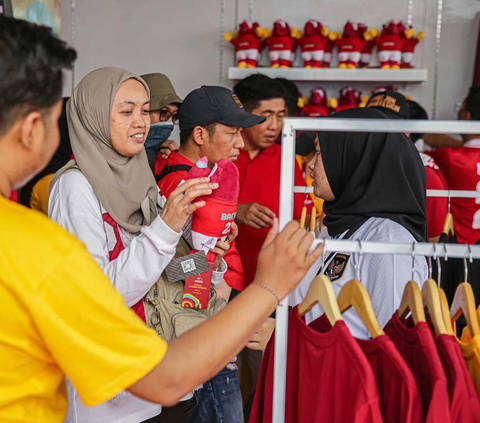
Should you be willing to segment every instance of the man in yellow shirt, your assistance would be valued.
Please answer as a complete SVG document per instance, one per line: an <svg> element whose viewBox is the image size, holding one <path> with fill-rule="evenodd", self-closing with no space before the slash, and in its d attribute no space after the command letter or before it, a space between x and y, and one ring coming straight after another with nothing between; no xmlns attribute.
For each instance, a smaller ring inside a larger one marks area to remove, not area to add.
<svg viewBox="0 0 480 423"><path fill-rule="evenodd" d="M257 274L254 282L219 314L175 340L168 346L129 309L79 241L44 216L7 200L12 190L20 187L42 169L50 160L59 143L58 120L61 109L62 70L71 66L76 56L75 52L53 36L47 28L0 16L0 343L0 422L54 423L63 421L66 409L65 375L69 378L85 404L91 406L102 403L125 389L146 400L169 406L220 371L242 348L284 297L298 284L308 269L321 255L320 249L306 256L313 238L292 221L279 236L277 220L260 254ZM173 215L186 217L192 208L172 203ZM213 186L194 180L183 185L185 190Z"/></svg>

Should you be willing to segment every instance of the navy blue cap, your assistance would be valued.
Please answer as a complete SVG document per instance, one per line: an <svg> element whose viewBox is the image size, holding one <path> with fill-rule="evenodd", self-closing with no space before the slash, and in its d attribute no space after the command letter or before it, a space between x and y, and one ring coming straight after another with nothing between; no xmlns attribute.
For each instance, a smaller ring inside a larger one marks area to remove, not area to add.
<svg viewBox="0 0 480 423"><path fill-rule="evenodd" d="M178 114L180 131L191 129L197 126L206 126L215 123L220 123L228 126L244 128L252 127L265 121L264 117L252 114L245 111L242 104L236 95L230 90L224 87L216 86L204 86L194 90L186 96L181 106Z"/></svg>

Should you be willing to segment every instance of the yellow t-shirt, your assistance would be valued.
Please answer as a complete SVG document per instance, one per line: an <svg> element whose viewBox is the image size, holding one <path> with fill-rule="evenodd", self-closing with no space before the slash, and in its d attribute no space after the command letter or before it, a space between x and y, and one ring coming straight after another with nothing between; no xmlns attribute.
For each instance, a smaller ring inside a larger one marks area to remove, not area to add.
<svg viewBox="0 0 480 423"><path fill-rule="evenodd" d="M473 381L477 394L480 399L480 336L475 336L467 343L459 341L460 348L463 356L470 375Z"/></svg>
<svg viewBox="0 0 480 423"><path fill-rule="evenodd" d="M67 408L65 374L69 378L85 405L94 406L106 401L139 380L154 368L165 355L168 346L154 331L150 329L128 308L81 243L45 216L0 197L0 422L45 423L63 422Z"/></svg>
<svg viewBox="0 0 480 423"><path fill-rule="evenodd" d="M49 190L49 186L54 174L49 174L38 181L34 186L31 193L30 203L30 207L34 210L39 211L48 216L48 206Z"/></svg>

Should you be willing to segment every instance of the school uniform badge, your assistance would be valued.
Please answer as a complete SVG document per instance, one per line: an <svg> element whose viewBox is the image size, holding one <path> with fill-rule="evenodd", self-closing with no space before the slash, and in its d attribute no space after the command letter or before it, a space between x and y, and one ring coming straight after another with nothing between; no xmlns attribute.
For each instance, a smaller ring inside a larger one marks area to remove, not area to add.
<svg viewBox="0 0 480 423"><path fill-rule="evenodd" d="M350 258L350 255L338 253L334 257L327 268L325 273L328 278L333 282L341 278L342 277L347 266L348 262Z"/></svg>

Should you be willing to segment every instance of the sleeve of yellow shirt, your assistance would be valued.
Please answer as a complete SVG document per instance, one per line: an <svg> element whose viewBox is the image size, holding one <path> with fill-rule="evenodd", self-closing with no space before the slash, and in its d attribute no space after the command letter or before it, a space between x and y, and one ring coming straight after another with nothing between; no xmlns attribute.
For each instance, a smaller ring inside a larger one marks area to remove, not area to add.
<svg viewBox="0 0 480 423"><path fill-rule="evenodd" d="M159 363L166 353L167 345L155 332L147 327L133 311L127 308L121 297L111 285L106 277L84 248L80 247L70 254L62 265L53 272L39 287L32 297L29 305L37 328L45 342L53 361L57 362L78 392L80 397L85 405L92 406L102 403L129 387L147 374Z"/></svg>

